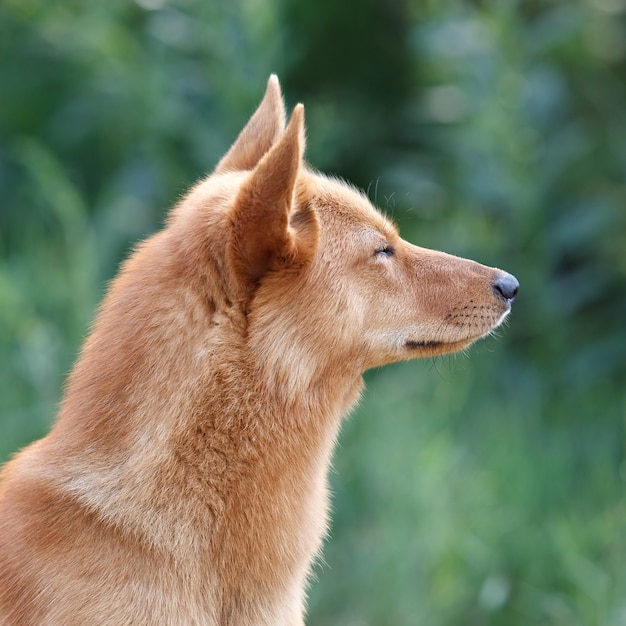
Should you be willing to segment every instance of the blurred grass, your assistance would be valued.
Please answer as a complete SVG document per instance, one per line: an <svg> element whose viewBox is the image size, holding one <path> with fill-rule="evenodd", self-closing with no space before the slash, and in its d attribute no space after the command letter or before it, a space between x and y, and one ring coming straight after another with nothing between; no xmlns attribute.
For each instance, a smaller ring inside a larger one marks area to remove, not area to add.
<svg viewBox="0 0 626 626"><path fill-rule="evenodd" d="M460 3L366 0L357 9L347 2L282 0L271 7L255 0L203 3L193 0L47 4L37 0L8 0L0 5L0 66L3 78L0 134L0 460L47 431L63 384L107 283L132 244L159 228L166 210L189 185L213 167L260 98L269 72L278 71L289 103L306 102L310 162L318 168L349 177L395 218L407 239L500 266L516 274L523 286L508 327L463 355L392 366L368 373L365 399L344 427L331 478L335 494L332 533L311 589L310 624L383 625L626 626L626 456L625 452L626 314L626 4L620 0Z"/></svg>
<svg viewBox="0 0 626 626"><path fill-rule="evenodd" d="M370 376L367 401L347 425L336 459L334 537L326 551L321 584L313 586L313 605L319 612L314 623L417 624L621 624L624 593L623 557L626 547L622 531L624 518L623 479L611 468L620 452L612 433L594 423L543 425L538 416L551 410L553 403L533 405L519 402L519 391L488 375L495 357L493 345L475 349L465 363L404 365L389 367ZM367 606L347 599L368 598Z"/></svg>

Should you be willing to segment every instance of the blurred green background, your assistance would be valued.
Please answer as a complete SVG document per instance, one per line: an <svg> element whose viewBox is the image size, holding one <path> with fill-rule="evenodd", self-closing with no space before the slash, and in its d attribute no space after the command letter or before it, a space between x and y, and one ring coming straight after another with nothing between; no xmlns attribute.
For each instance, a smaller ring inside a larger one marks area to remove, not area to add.
<svg viewBox="0 0 626 626"><path fill-rule="evenodd" d="M333 470L334 510L332 531L310 592L309 624L357 626L560 625L626 626L626 181L626 0L548 1L312 0L213 0L110 0L106 2L2 0L0 18L0 460L48 430L64 381L108 281L133 244L162 225L167 208L223 154L262 96L269 73L278 72L289 104L305 102L309 137L308 159L316 168L343 176L366 189L373 202L396 219L406 239L502 267L517 275L522 285L508 328L462 355L392 366L368 373L365 399L344 428Z"/></svg>

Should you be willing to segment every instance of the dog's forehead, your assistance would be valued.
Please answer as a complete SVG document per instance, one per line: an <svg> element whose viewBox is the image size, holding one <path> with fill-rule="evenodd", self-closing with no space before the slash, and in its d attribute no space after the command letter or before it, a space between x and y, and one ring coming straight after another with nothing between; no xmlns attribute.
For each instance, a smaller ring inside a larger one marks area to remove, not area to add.
<svg viewBox="0 0 626 626"><path fill-rule="evenodd" d="M341 230L356 230L361 231L366 230L377 231L387 238L393 238L398 236L397 229L393 223L376 209L362 191L341 180L314 174L314 183L312 187L314 191L313 200L322 221L341 226Z"/></svg>

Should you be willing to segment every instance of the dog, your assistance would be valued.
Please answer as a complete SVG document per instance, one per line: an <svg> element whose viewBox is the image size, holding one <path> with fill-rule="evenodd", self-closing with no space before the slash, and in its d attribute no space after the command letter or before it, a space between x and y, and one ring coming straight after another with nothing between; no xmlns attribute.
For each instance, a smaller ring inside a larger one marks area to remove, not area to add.
<svg viewBox="0 0 626 626"><path fill-rule="evenodd" d="M211 175L193 187L172 211L163 230L139 245L111 284L68 382L55 425L47 436L24 449L4 467L0 485L0 623L4 626L190 625L275 626L304 624L307 580L327 528L327 472L340 424L361 395L364 370L397 361L444 354L464 349L502 324L518 291L518 281L508 273L403 241L394 225L371 205L365 195L339 180L317 173L304 163L304 107L298 103L287 124L279 80L272 76L261 104Z"/></svg>

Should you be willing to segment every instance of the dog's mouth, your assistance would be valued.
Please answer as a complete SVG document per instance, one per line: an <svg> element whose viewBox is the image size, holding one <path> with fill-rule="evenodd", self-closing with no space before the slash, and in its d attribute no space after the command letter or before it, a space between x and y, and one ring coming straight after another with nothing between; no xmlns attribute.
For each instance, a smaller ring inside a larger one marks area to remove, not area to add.
<svg viewBox="0 0 626 626"><path fill-rule="evenodd" d="M487 330L486 332L470 336L447 341L437 340L408 340L404 342L404 348L412 353L411 358L438 356L463 350L475 342L489 334L492 330Z"/></svg>
<svg viewBox="0 0 626 626"><path fill-rule="evenodd" d="M418 349L436 349L441 347L445 345L445 343L441 341L418 341L410 340L405 342L405 348L413 350Z"/></svg>
<svg viewBox="0 0 626 626"><path fill-rule="evenodd" d="M501 325L511 311L511 300L509 300L501 311L493 311L488 307L476 305L459 308L449 313L445 319L446 323L441 338L420 340L412 339L407 339L404 344L405 348L411 350L422 350L432 354L434 352L450 352L462 349L488 335Z"/></svg>
<svg viewBox="0 0 626 626"><path fill-rule="evenodd" d="M435 357L464 350L481 337L477 337L449 342L441 341L421 341L409 340L404 343L404 348L411 353L409 358Z"/></svg>

